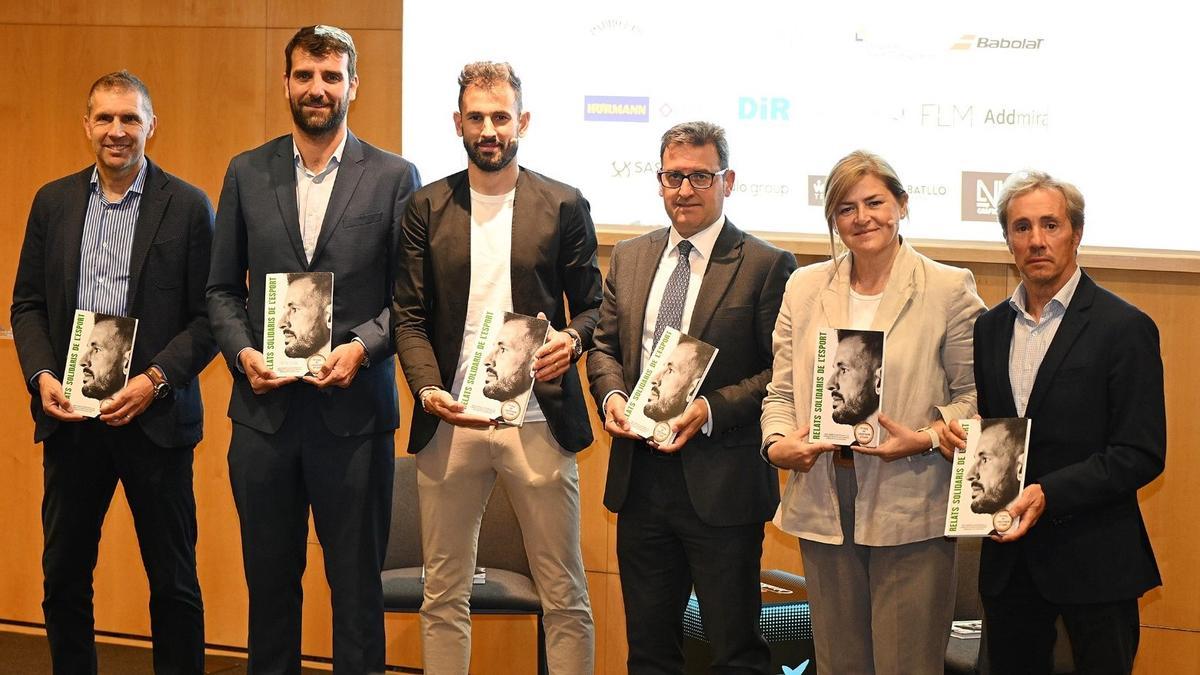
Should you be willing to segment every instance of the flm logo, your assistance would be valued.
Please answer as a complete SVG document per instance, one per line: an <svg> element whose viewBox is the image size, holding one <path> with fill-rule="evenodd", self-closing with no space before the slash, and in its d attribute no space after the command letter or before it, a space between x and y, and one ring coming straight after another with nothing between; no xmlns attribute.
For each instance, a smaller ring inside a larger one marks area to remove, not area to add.
<svg viewBox="0 0 1200 675"><path fill-rule="evenodd" d="M1010 174L995 172L962 172L962 221L997 222L997 205L1004 182Z"/></svg>
<svg viewBox="0 0 1200 675"><path fill-rule="evenodd" d="M613 122L649 122L649 97L617 96L585 96L584 107L584 121Z"/></svg>

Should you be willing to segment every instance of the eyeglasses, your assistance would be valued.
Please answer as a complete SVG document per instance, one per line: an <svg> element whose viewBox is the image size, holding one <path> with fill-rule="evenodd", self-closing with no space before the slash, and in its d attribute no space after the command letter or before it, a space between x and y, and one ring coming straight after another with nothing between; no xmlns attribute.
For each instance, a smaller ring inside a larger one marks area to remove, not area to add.
<svg viewBox="0 0 1200 675"><path fill-rule="evenodd" d="M661 185L667 188L678 189L686 179L693 189L701 190L711 188L717 177L726 174L727 168L717 172L694 172L686 174L676 171L660 171L656 173Z"/></svg>

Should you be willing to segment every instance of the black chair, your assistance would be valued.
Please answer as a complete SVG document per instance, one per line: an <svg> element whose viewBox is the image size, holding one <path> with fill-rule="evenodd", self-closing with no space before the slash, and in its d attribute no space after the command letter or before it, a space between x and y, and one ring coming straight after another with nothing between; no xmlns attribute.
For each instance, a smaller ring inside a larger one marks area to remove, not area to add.
<svg viewBox="0 0 1200 675"><path fill-rule="evenodd" d="M472 585L470 605L472 614L531 614L537 616L538 640L538 673L545 675L546 671L545 639L540 601L531 575L518 520L501 481L497 480L482 521L476 565L486 568L485 583ZM423 600L422 557L415 457L396 458L390 535L382 577L385 612L418 613Z"/></svg>
<svg viewBox="0 0 1200 675"><path fill-rule="evenodd" d="M983 618L983 609L978 590L979 562L982 539L975 537L962 537L957 542L957 584L954 620L977 620ZM945 675L988 675L986 649L984 642L987 628L985 622L980 636L976 638L950 638L945 659ZM1069 639L1060 616L1056 624L1057 638L1054 649L1054 666L1052 672L1058 675L1069 675L1075 670Z"/></svg>

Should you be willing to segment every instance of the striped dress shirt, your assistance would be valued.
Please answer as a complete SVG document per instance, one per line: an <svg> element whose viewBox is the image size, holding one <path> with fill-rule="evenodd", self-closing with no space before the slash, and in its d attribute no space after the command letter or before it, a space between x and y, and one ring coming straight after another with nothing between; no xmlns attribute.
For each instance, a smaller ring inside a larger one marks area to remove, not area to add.
<svg viewBox="0 0 1200 675"><path fill-rule="evenodd" d="M99 184L97 171L93 168L91 188L82 235L77 303L78 309L120 316L126 316L130 274L131 250L148 165L145 161L133 183L119 201L109 202Z"/></svg>
<svg viewBox="0 0 1200 675"><path fill-rule="evenodd" d="M1018 415L1024 417L1033 385L1041 364L1069 306L1081 278L1081 270L1078 266L1069 280L1043 308L1039 320L1035 320L1026 310L1027 300L1024 281L1019 284L1009 302L1016 312L1012 342L1010 346L1009 371L1012 392Z"/></svg>

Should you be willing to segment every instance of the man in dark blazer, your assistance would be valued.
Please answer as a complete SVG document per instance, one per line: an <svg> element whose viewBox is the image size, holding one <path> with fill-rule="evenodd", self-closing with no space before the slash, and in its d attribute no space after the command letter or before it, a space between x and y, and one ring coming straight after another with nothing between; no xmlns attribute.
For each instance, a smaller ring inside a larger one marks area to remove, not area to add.
<svg viewBox="0 0 1200 675"><path fill-rule="evenodd" d="M459 111L453 115L468 156L468 169L428 185L413 197L404 222L401 270L395 289L396 350L410 387L421 405L413 420L408 451L417 455L426 596L421 610L425 669L429 673L466 675L470 657L469 601L480 520L497 476L504 482L518 519L543 607L548 665L551 673L592 673L594 664L594 631L580 546L578 473L574 454L592 444L592 436L576 361L590 345L602 293L594 230L588 204L578 190L519 166L515 161L519 140L529 125L529 112L521 109L521 82L508 64L482 62L466 65L459 77ZM522 427L465 414L457 401L484 309L548 318L553 330L534 354L534 384Z"/></svg>
<svg viewBox="0 0 1200 675"><path fill-rule="evenodd" d="M241 525L244 563L250 597L249 658L251 672L298 672L300 667L301 603L310 505L322 548L332 597L334 668L347 673L383 672L385 645L380 574L388 536L394 459L394 433L399 419L391 334L390 304L401 214L420 177L406 160L361 141L348 131L345 115L358 87L353 40L342 30L327 26L302 28L287 45L284 81L293 116L293 133L235 157L228 168L218 208L208 300L215 335L234 378L229 413L234 425L229 454L230 476ZM262 352L265 278L268 273L333 272L332 350L318 371L301 379L277 376L266 368Z"/></svg>
<svg viewBox="0 0 1200 675"><path fill-rule="evenodd" d="M1137 492L1164 469L1166 442L1163 372L1157 327L1147 315L1099 286L1077 266L1077 253L1084 226L1084 199L1075 187L1039 172L1010 176L998 205L999 220L1022 281L1012 296L979 318L974 329L974 364L980 415L985 418L1022 416L1032 419L1025 489L1007 509L1020 523L1010 531L983 543L979 584L985 611L985 631L992 675L1051 673L1056 617L1061 615L1070 638L1077 673L1131 673L1139 635L1138 596L1162 583L1138 505Z"/></svg>
<svg viewBox="0 0 1200 675"><path fill-rule="evenodd" d="M196 520L192 476L193 449L201 438L203 415L198 375L216 352L203 295L212 238L212 209L203 192L167 173L145 157L145 146L157 126L146 85L126 70L102 76L90 89L84 126L96 155L95 166L45 185L36 196L30 213L13 293L12 326L22 370L31 392L36 441L44 444L44 615L55 673L96 672L91 585L103 520L118 481L122 483L130 506L149 583L154 667L160 673L203 673L204 614L196 571ZM101 404L99 419L83 418L64 396L61 382L76 309L139 319L127 382Z"/></svg>
<svg viewBox="0 0 1200 675"><path fill-rule="evenodd" d="M723 129L709 122L676 125L662 137L660 191L672 226L617 244L612 254L594 347L587 361L592 394L605 417L605 429L613 436L604 504L618 515L617 550L625 608L630 674L682 672L682 617L693 585L713 652L713 671L767 673L771 655L757 628L761 606L759 579L764 523L774 515L779 499L777 472L759 456L761 402L771 377L772 333L787 279L796 267L794 256L736 228L723 214L723 201L736 185ZM660 445L633 435L623 410L655 341L667 324L720 350L693 403L670 424L678 434L673 442Z"/></svg>

